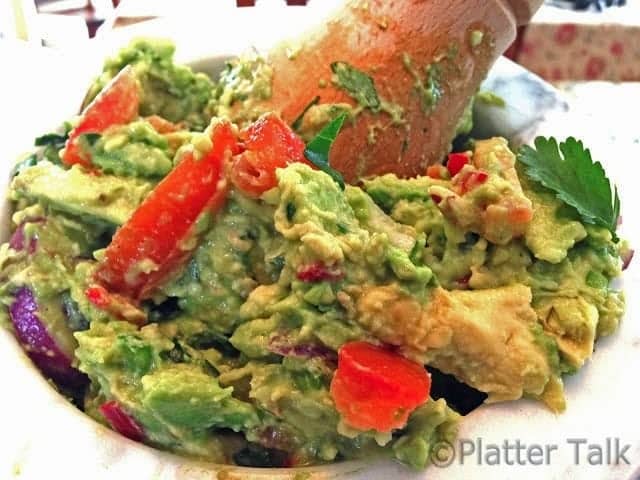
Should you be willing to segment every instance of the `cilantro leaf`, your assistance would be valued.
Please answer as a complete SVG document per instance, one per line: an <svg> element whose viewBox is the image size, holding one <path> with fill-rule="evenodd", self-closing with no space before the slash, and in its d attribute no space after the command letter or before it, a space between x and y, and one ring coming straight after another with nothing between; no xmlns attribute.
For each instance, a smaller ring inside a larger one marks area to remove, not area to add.
<svg viewBox="0 0 640 480"><path fill-rule="evenodd" d="M329 151L343 124L346 118L346 113L343 113L335 118L329 123L308 143L304 153L308 160L321 170L330 176L344 189L345 184L342 175L331 167L329 163Z"/></svg>
<svg viewBox="0 0 640 480"><path fill-rule="evenodd" d="M33 145L40 147L41 146L52 146L62 148L68 138L68 134L63 135L56 133L48 133L36 138Z"/></svg>
<svg viewBox="0 0 640 480"><path fill-rule="evenodd" d="M70 130L65 123L63 129L63 133L48 133L40 136L35 139L34 144L37 147L44 147L39 155L39 158L44 158L53 163L60 165L61 161L59 155L60 150L64 147Z"/></svg>
<svg viewBox="0 0 640 480"><path fill-rule="evenodd" d="M345 62L332 62L331 69L335 76L335 81L339 87L343 89L362 106L374 110L378 110L381 104L373 79L368 75Z"/></svg>
<svg viewBox="0 0 640 480"><path fill-rule="evenodd" d="M613 187L600 162L593 162L590 152L582 143L571 136L559 145L553 137L547 138L539 137L534 140L535 149L526 145L520 148L517 157L526 167L525 172L530 178L555 192L558 198L576 209L585 223L594 224L608 229L614 236L620 211L620 203L617 188Z"/></svg>

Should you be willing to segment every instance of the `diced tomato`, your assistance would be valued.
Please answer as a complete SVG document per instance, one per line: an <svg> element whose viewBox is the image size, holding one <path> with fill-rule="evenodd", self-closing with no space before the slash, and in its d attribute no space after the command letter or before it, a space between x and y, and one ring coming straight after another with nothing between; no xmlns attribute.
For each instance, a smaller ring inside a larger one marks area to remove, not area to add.
<svg viewBox="0 0 640 480"><path fill-rule="evenodd" d="M509 221L513 224L520 224L527 223L531 221L533 217L533 210L528 206L515 206L510 208L509 213Z"/></svg>
<svg viewBox="0 0 640 480"><path fill-rule="evenodd" d="M488 179L488 174L483 171L479 170L477 171L473 171L466 173L466 174L459 183L460 189L460 193L464 194L472 190L485 183Z"/></svg>
<svg viewBox="0 0 640 480"><path fill-rule="evenodd" d="M108 306L110 302L109 295L108 291L104 287L100 286L90 286L85 291L85 295L89 301L91 303L95 306L102 309Z"/></svg>
<svg viewBox="0 0 640 480"><path fill-rule="evenodd" d="M81 164L88 167L92 164L88 152L82 150L79 144L80 135L88 133L101 133L113 125L126 124L137 117L139 108L140 98L138 83L132 68L128 65L118 73L111 81L86 108L76 126L70 133L61 160L67 165Z"/></svg>
<svg viewBox="0 0 640 480"><path fill-rule="evenodd" d="M385 432L405 426L410 413L427 400L430 391L431 381L430 376L424 367L386 349L366 342L350 342L341 347L338 354L338 367L331 384L331 394L337 409L345 423L354 428L361 430L374 430Z"/></svg>
<svg viewBox="0 0 640 480"><path fill-rule="evenodd" d="M146 436L142 427L136 422L134 418L124 411L118 402L114 401L110 401L101 405L99 409L101 413L113 429L114 430L124 436L134 441L143 442Z"/></svg>
<svg viewBox="0 0 640 480"><path fill-rule="evenodd" d="M305 162L304 154L305 144L285 122L274 114L270 113L263 116L241 132L240 137L246 150L235 158L231 168L230 177L235 186L244 193L256 197L277 185L275 169L285 167L292 162Z"/></svg>
<svg viewBox="0 0 640 480"><path fill-rule="evenodd" d="M430 165L427 169L426 173L428 177L436 179L449 179L448 169L442 165Z"/></svg>
<svg viewBox="0 0 640 480"><path fill-rule="evenodd" d="M157 132L161 134L172 133L180 130L181 126L163 118L157 115L152 115L145 118L145 119Z"/></svg>
<svg viewBox="0 0 640 480"><path fill-rule="evenodd" d="M473 274L469 273L468 274L456 280L456 283L462 288L468 288L470 279L471 279L472 275Z"/></svg>
<svg viewBox="0 0 640 480"><path fill-rule="evenodd" d="M438 195L434 194L433 194L430 196L432 200L436 205L440 203L442 201L442 197Z"/></svg>
<svg viewBox="0 0 640 480"><path fill-rule="evenodd" d="M223 164L226 158L238 150L237 140L230 122L219 122L211 128L212 149L197 160L192 151L187 151L173 170L162 180L134 213L127 223L118 230L106 250L104 259L96 270L95 279L110 290L135 299L147 298L159 284L186 261L191 253L186 241L193 232L193 227L200 214L207 210L215 212L223 205L227 194L227 185L223 175Z"/></svg>
<svg viewBox="0 0 640 480"><path fill-rule="evenodd" d="M451 175L454 176L460 172L464 166L469 163L469 156L465 153L449 153L447 163L447 168Z"/></svg>
<svg viewBox="0 0 640 480"><path fill-rule="evenodd" d="M96 307L109 313L121 319L140 326L147 324L147 316L144 310L132 304L130 300L121 295L108 292L102 285L92 285L85 290L85 295L90 302Z"/></svg>
<svg viewBox="0 0 640 480"><path fill-rule="evenodd" d="M319 261L301 267L297 272L296 277L300 280L306 282L335 281L340 280L345 275L340 269L327 267L324 263Z"/></svg>

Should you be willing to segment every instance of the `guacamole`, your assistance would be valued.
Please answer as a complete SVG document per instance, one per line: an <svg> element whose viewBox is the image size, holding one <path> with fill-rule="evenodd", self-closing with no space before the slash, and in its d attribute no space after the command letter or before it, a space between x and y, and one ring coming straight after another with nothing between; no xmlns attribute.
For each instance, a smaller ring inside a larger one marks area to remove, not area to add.
<svg viewBox="0 0 640 480"><path fill-rule="evenodd" d="M626 246L605 228L587 223L551 191L526 176L504 138L476 140L457 173L450 165L409 180L386 174L343 188L332 177L300 159L273 168L272 186L258 194L253 190L258 174L248 180L233 173L240 160L264 166L270 151L248 133L227 122L233 104L268 94L269 70L257 59L248 70L232 62L217 83L172 62L173 45L140 39L108 61L88 96L98 98L125 65L132 65L140 95L138 114L130 121L74 137L90 165L73 163L61 144L54 163L39 152L16 172L9 189L13 207L11 240L0 247L0 295L4 318L36 364L86 414L126 436L161 449L214 462L253 466L300 466L355 458L390 457L418 470L428 465L435 444L453 441L464 413L447 406L447 398L425 397L397 410L392 429L360 427L337 401L337 381L347 345L364 344L419 371L415 374L429 381L423 365L453 377L492 403L533 397L557 413L565 409L562 375L573 374L590 359L597 338L614 332L624 312L624 295L611 284L620 274ZM113 274L130 253L123 246L116 261L111 254L124 235L146 254L127 266L120 289ZM365 392L384 407L398 395L380 390ZM129 295L126 285L153 278L148 288ZM283 126L278 138L305 147L301 140ZM221 166L213 161L225 140L235 146L220 152ZM268 119L278 121L255 112L241 120ZM191 208L197 196L203 196L201 209ZM206 167L205 175L185 174ZM164 257L154 252L171 245Z"/></svg>

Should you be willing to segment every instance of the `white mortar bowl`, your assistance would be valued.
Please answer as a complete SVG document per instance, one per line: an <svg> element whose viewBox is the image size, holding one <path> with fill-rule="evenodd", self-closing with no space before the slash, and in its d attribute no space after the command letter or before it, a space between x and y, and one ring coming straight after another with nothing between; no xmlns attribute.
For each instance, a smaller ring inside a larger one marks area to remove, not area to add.
<svg viewBox="0 0 640 480"><path fill-rule="evenodd" d="M286 479L290 480L344 478L367 480L547 478L628 479L639 477L640 456L639 383L635 378L640 368L640 325L635 321L640 301L634 287L640 287L639 270L634 263L624 276L629 303L626 317L616 335L598 342L593 361L576 375L565 380L568 411L556 417L540 404L525 400L481 407L462 420L460 438L475 454L463 457L460 442L453 445L457 451L449 468L429 467L425 472L414 472L392 461L352 462L298 469L256 469L197 462L132 442L91 420L61 397L39 374L8 331L0 330L0 364L4 373L0 414L0 479L41 479L45 478L167 480ZM48 53L25 46L0 45L0 54L9 53L5 64L9 66L0 95L0 104L6 105L0 131L9 133L0 144L0 157L5 181L0 182L0 198L6 198L7 177L16 154L29 149L33 138L51 129L76 112L90 78L97 73L103 57L132 34L126 32L113 41L94 45L73 55ZM636 175L628 175L628 168L615 162L619 155L630 157L628 144L616 145L583 115L563 112L565 106L555 92L537 78L502 60L496 65L487 84L505 98L509 106L506 111L486 108L477 114L486 131L505 134L515 141L529 140L534 132L543 131L561 138L573 134L591 144L620 189L626 223L623 235L640 246L640 224L630 210L640 199ZM210 36L188 35L177 36L178 58L191 64L195 69L211 73L220 69L224 59L245 48L218 43ZM485 445L519 441L526 445L552 446L550 465L506 465L504 457L498 466L476 456L480 440ZM569 439L578 437L603 446L608 436L632 445L627 456L633 465L587 466L585 454L577 466ZM246 25L248 12L225 21L223 32L213 36L219 40ZM5 201L0 208L0 237L4 242L9 236L9 204ZM153 22L135 33L164 35L173 28L165 22ZM44 91L39 80L42 72L57 73L49 77L49 87ZM291 14L293 22L306 17L300 12L282 12L278 18ZM272 35L261 30L252 22L254 38Z"/></svg>

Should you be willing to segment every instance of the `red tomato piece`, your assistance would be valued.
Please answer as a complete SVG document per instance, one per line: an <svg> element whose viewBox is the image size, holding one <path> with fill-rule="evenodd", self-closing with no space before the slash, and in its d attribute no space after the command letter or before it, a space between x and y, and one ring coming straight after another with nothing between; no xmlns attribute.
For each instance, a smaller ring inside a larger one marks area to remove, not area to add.
<svg viewBox="0 0 640 480"><path fill-rule="evenodd" d="M176 124L157 115L152 115L145 118L145 119L158 133L163 134L172 133L181 130L181 125Z"/></svg>
<svg viewBox="0 0 640 480"><path fill-rule="evenodd" d="M302 266L297 272L296 276L299 280L310 283L324 281L337 281L343 278L344 274L340 269L333 267L329 268L321 261Z"/></svg>
<svg viewBox="0 0 640 480"><path fill-rule="evenodd" d="M348 425L361 430L375 430L384 432L403 427L412 411L427 400L431 384L430 376L423 366L381 347L365 342L351 342L342 346L338 354L338 367L331 384L331 394L339 413Z"/></svg>
<svg viewBox="0 0 640 480"><path fill-rule="evenodd" d="M243 142L244 151L234 159L230 174L231 179L235 186L248 195L256 197L277 185L276 169L286 167L289 163L306 161L304 157L305 144L285 122L272 112L263 116L241 132L240 137Z"/></svg>
<svg viewBox="0 0 640 480"><path fill-rule="evenodd" d="M146 436L141 426L136 422L134 418L124 411L118 402L114 401L110 401L101 405L99 409L101 413L113 429L114 430L124 436L134 441L143 442Z"/></svg>
<svg viewBox="0 0 640 480"><path fill-rule="evenodd" d="M464 288L468 288L470 279L471 279L472 274L470 273L456 280L456 282L460 287Z"/></svg>
<svg viewBox="0 0 640 480"><path fill-rule="evenodd" d="M193 232L192 228L200 214L206 210L217 211L226 199L227 185L223 175L223 164L226 158L238 150L237 141L230 122L219 122L211 130L212 149L197 160L192 152L188 151L174 168L154 189L126 223L115 234L95 275L97 281L112 291L136 299L147 298L160 283L187 260L191 252L186 246L186 241Z"/></svg>
<svg viewBox="0 0 640 480"><path fill-rule="evenodd" d="M108 292L104 287L98 286L90 286L85 291L85 295L90 302L91 303L98 308L105 308L109 305L110 301Z"/></svg>
<svg viewBox="0 0 640 480"><path fill-rule="evenodd" d="M144 310L132 304L130 300L121 295L108 292L102 285L92 285L85 290L85 295L90 302L99 309L106 311L120 319L124 320L137 325L142 326L147 323L147 316Z"/></svg>
<svg viewBox="0 0 640 480"><path fill-rule="evenodd" d="M533 217L533 213L532 209L525 206L519 207L511 207L509 212L509 216L508 218L511 223L516 224L527 223L531 221Z"/></svg>
<svg viewBox="0 0 640 480"><path fill-rule="evenodd" d="M463 167L469 163L469 156L465 153L452 153L448 155L447 168L451 175L454 176L461 171Z"/></svg>
<svg viewBox="0 0 640 480"><path fill-rule="evenodd" d="M426 174L428 177L436 179L448 179L449 175L447 169L442 165L430 165L427 169Z"/></svg>
<svg viewBox="0 0 640 480"><path fill-rule="evenodd" d="M137 117L139 108L140 98L138 83L132 68L128 65L115 76L86 108L82 114L80 120L76 126L70 133L61 160L67 165L81 164L88 167L92 164L87 152L83 151L78 142L80 135L88 133L101 133L111 126L128 123Z"/></svg>
<svg viewBox="0 0 640 480"><path fill-rule="evenodd" d="M474 171L466 173L459 184L461 194L464 194L476 188L485 183L488 179L488 173L480 170L478 171Z"/></svg>

